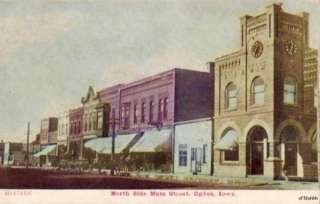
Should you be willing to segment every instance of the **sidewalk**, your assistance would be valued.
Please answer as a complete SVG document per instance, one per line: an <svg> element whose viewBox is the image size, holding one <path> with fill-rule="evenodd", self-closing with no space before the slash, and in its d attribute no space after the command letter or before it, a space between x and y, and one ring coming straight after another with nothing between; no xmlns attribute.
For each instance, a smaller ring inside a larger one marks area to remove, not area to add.
<svg viewBox="0 0 320 204"><path fill-rule="evenodd" d="M166 173L148 172L130 172L130 175L134 177L138 177L154 179L168 181L175 181L187 183L197 183L204 187L209 187L213 185L217 186L231 186L235 188L262 189L272 189L295 190L316 190L320 189L319 182L290 181L278 180L273 180L265 178L253 177L244 178L236 177L220 177L209 175L203 175L181 174Z"/></svg>

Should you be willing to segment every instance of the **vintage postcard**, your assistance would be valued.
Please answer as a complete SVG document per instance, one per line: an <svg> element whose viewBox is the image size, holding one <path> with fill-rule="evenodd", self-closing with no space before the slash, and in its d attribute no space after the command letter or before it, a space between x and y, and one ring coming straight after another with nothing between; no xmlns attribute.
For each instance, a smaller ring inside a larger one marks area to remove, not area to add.
<svg viewBox="0 0 320 204"><path fill-rule="evenodd" d="M320 171L319 104L318 95L319 91L320 1L316 0L119 0L42 0L18 1L1 0L0 5L0 105L0 203L165 203L288 203L311 204L320 202Z"/></svg>

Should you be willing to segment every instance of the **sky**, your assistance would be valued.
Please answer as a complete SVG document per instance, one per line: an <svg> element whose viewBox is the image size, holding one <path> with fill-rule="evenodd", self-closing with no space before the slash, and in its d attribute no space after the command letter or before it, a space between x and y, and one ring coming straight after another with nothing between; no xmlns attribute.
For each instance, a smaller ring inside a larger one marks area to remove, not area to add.
<svg viewBox="0 0 320 204"><path fill-rule="evenodd" d="M39 132L40 120L46 117L57 116L67 110L81 105L80 100L86 93L91 84L96 91L115 84L129 82L167 70L175 67L207 71L206 62L215 60L214 58L239 48L240 32L239 18L246 14L255 13L275 1L267 0L137 0L86 0L36 0L21 1L7 0L0 0L0 114L1 118L0 127L0 140L26 142L26 133L27 121L31 122L31 140ZM320 43L320 27L317 21L320 17L320 0L283 0L283 9L294 13L304 11L310 12L310 46L317 48Z"/></svg>

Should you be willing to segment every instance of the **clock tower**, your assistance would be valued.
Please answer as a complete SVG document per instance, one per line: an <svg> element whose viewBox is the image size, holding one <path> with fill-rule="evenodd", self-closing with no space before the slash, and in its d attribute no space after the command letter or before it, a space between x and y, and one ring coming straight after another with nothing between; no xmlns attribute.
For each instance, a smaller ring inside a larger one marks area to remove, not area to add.
<svg viewBox="0 0 320 204"><path fill-rule="evenodd" d="M312 96L305 94L305 50L309 50L309 30L308 26L309 14L305 12L294 14L284 11L281 4L273 4L268 6L261 12L251 15L246 15L240 18L240 50L215 58L215 68L214 72L215 80L214 95L215 112L214 119L214 144L214 174L225 176L230 173L234 176L260 176L272 178L278 178L287 176L308 178L312 177L310 172L314 171L312 164L311 154L312 138L314 134L316 125L316 111L305 112L306 101ZM231 141L235 137L233 145L227 145L227 141ZM228 168L238 166L236 172Z"/></svg>

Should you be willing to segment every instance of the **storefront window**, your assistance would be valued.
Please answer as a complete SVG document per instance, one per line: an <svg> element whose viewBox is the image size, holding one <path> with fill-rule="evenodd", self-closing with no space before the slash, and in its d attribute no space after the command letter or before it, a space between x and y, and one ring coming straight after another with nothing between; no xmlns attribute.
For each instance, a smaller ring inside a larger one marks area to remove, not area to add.
<svg viewBox="0 0 320 204"><path fill-rule="evenodd" d="M224 161L237 161L239 160L238 147L236 147L232 150L228 150L224 151Z"/></svg>

